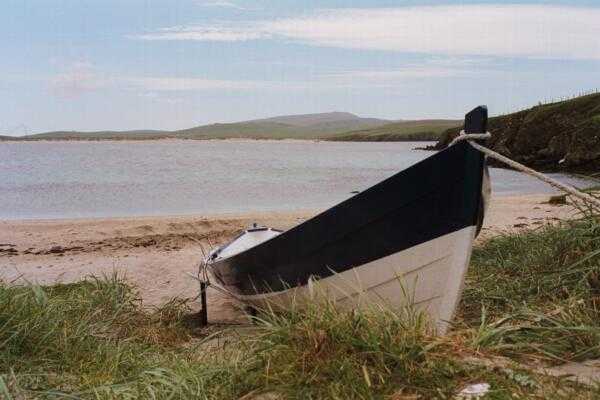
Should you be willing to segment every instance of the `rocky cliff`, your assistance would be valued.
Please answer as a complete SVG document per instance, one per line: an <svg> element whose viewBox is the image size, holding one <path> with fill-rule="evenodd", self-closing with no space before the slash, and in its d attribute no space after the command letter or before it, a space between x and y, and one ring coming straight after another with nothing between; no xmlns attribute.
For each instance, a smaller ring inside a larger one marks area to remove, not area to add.
<svg viewBox="0 0 600 400"><path fill-rule="evenodd" d="M600 173L600 92L561 102L536 106L526 110L507 115L490 118L488 127L493 137L487 142L487 146L500 153L531 167L546 171L556 171L590 173ZM461 128L453 128L445 131L440 140L433 148L437 150L445 148L459 132Z"/></svg>

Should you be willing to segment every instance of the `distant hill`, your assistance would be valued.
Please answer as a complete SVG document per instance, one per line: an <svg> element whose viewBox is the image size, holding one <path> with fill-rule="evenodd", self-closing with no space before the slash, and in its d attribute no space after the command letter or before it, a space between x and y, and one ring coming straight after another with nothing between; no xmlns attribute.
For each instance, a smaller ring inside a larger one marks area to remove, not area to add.
<svg viewBox="0 0 600 400"><path fill-rule="evenodd" d="M290 115L280 116L257 120L253 122L273 122L282 124L286 124L294 126L307 126L332 123L336 123L344 121L368 121L377 123L381 121L376 119L368 118L361 118L354 114L346 112L331 112L327 113L304 114L296 115Z"/></svg>
<svg viewBox="0 0 600 400"><path fill-rule="evenodd" d="M108 140L131 139L152 139L158 136L169 134L165 131L155 130L132 130L130 131L95 131L89 132L67 131L54 131L38 134L29 135L16 138L14 137L8 137L12 139L35 140Z"/></svg>
<svg viewBox="0 0 600 400"><path fill-rule="evenodd" d="M389 123L378 127L367 129L349 131L330 137L329 140L344 141L431 141L438 140L443 132L450 128L460 126L461 120L442 120L425 120L403 121Z"/></svg>
<svg viewBox="0 0 600 400"><path fill-rule="evenodd" d="M232 123L220 123L205 125L187 129L172 131L144 130L126 131L101 131L89 132L67 131L57 131L31 135L10 139L15 140L150 140L171 138L190 139L215 139L238 138L267 139L284 139L288 138L305 139L323 139L339 133L353 130L377 127L389 123L389 120L370 118L363 118L350 113L340 112L329 113L290 115Z"/></svg>
<svg viewBox="0 0 600 400"><path fill-rule="evenodd" d="M233 123L207 125L173 132L177 137L193 139L204 138L243 138L266 139L283 139L287 138L306 139L321 139L346 131L368 127L370 128L380 126L391 121L371 118L362 118L350 113L334 112L329 113L294 115L284 116Z"/></svg>
<svg viewBox="0 0 600 400"><path fill-rule="evenodd" d="M487 141L487 146L498 152L526 165L548 171L565 171L595 173L600 172L600 92L564 101L536 106L526 110L506 115L490 118L488 128L493 137ZM461 127L446 130L433 149L443 149L457 136Z"/></svg>

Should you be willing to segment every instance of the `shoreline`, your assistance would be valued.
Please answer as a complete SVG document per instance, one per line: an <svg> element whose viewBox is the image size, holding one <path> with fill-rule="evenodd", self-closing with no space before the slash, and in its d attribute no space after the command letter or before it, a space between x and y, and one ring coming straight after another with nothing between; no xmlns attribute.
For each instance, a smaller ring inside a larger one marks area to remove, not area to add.
<svg viewBox="0 0 600 400"><path fill-rule="evenodd" d="M204 213L172 214L142 215L116 216L97 216L75 217L58 217L54 218L50 217L36 218L0 218L0 225L4 223L15 223L19 224L34 223L80 223L106 221L117 221L146 220L151 221L164 219L172 220L197 218L206 219L235 219L258 218L270 218L277 215L286 216L295 214L304 215L310 214L315 215L320 210L312 209L292 209L288 210L258 211L238 211L226 212Z"/></svg>
<svg viewBox="0 0 600 400"><path fill-rule="evenodd" d="M134 139L130 138L118 139L111 138L103 139L93 138L95 139L30 139L0 140L0 144L5 143L89 143L104 143L108 142L131 143L158 142L162 143L187 141L220 142L224 141L235 142L255 142L259 141L278 142L290 141L295 142L314 142L325 141L322 139L298 138L283 138L281 139L273 138L198 138L194 139L190 138L167 138L145 139Z"/></svg>
<svg viewBox="0 0 600 400"><path fill-rule="evenodd" d="M103 139L99 138L81 139L48 139L44 138L36 139L20 139L16 137L13 139L0 139L0 143L34 143L38 142L45 143L68 142L90 142L94 143L103 142L124 142L128 143L145 142L160 142L183 141L213 141L252 142L260 141L277 142L283 142L287 141L296 142L333 142L356 143L377 143L388 142L393 143L397 142L416 143L421 143L425 142L432 143L437 143L437 140L392 140L386 141L370 140L332 140L326 137L322 138L317 137L313 138L295 138L291 137L281 138L272 138L232 137L220 138L216 137L202 138L179 138L175 137L153 138L142 138L138 139L126 138L121 139L109 138Z"/></svg>
<svg viewBox="0 0 600 400"><path fill-rule="evenodd" d="M226 242L254 222L281 229L288 229L315 215L322 210L296 210L295 211L159 216L64 219L0 220L0 280L16 284L28 282L46 284L74 282L90 276L108 275L116 271L139 288L139 295L146 305L154 305L163 303L174 297L195 297L198 292L197 282L191 277L196 275L202 254L214 246ZM575 214L570 207L547 204L550 195L524 195L520 196L493 196L478 243L503 232L538 227L571 217ZM209 292L209 318L213 321L234 321L244 317L232 300L213 290Z"/></svg>
<svg viewBox="0 0 600 400"><path fill-rule="evenodd" d="M315 215L326 209L295 208L290 209L249 211L208 212L210 213L197 212L184 214L162 214L99 216L65 217L44 217L18 218L4 217L0 216L0 226L4 223L15 223L19 224L36 223L87 223L104 221L126 221L137 220L141 221L145 220L152 221L164 219L167 220L180 220L193 218L214 219L225 219L272 218L278 215L285 217L293 214L304 215ZM496 199L504 199L508 200L518 198L545 198L547 199L561 193L536 193L516 194L512 193L504 194L497 194L493 193L492 197ZM338 203L332 203L331 206L333 206Z"/></svg>

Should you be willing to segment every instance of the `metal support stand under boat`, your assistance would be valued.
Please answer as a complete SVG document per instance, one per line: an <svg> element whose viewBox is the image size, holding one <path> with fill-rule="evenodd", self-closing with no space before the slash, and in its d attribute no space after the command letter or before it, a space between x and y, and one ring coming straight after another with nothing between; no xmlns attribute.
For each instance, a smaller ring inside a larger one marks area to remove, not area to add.
<svg viewBox="0 0 600 400"><path fill-rule="evenodd" d="M206 281L200 281L200 291L201 305L201 309L199 313L200 317L200 325L203 326L207 326L208 324L207 300L206 290L208 285Z"/></svg>

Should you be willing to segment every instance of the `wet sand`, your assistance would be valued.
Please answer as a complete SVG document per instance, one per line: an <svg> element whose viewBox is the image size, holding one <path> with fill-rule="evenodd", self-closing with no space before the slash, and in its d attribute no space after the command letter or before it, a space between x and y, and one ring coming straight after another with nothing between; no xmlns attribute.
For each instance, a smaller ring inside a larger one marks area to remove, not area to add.
<svg viewBox="0 0 600 400"><path fill-rule="evenodd" d="M287 229L315 215L319 210L242 214L203 215L59 220L34 220L0 221L0 279L15 284L27 282L46 284L77 281L91 275L97 276L117 271L138 287L144 304L160 304L174 297L195 297L198 292L197 282L189 275L196 276L203 251L226 241L254 222L282 229ZM504 231L531 228L573 216L570 207L548 205L548 195L527 195L529 196L494 197L479 241ZM212 322L237 320L242 316L231 300L212 289L209 293L209 317Z"/></svg>

